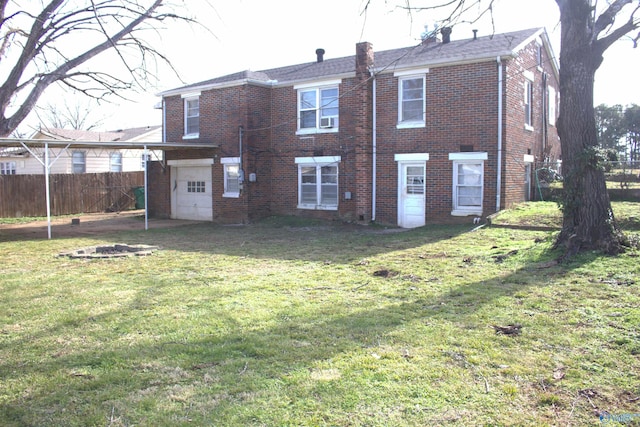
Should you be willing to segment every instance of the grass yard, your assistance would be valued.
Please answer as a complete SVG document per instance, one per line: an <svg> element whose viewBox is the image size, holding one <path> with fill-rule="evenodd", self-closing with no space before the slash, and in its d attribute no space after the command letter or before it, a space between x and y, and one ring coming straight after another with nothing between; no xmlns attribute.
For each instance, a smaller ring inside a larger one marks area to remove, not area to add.
<svg viewBox="0 0 640 427"><path fill-rule="evenodd" d="M272 218L254 225L238 227L198 224L175 228L120 232L95 237L31 240L0 234L0 426L343 426L600 425L605 410L613 417L640 413L640 261L636 250L612 258L589 252L564 265L557 265L551 247L555 231L520 226L557 226L561 218L554 203L527 204L498 216L491 226L471 231L474 225L429 226L409 231L333 224L289 218ZM99 260L79 260L56 256L60 252L93 245L117 243L160 245L161 249L150 256ZM640 233L640 208L637 204L614 203L615 212L628 233ZM521 325L520 334L497 334L494 326Z"/></svg>

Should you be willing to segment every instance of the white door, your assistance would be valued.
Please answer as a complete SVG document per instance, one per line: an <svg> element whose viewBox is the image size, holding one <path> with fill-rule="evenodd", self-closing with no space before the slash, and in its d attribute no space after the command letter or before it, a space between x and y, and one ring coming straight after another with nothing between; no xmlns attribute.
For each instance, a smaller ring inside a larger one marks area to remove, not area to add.
<svg viewBox="0 0 640 427"><path fill-rule="evenodd" d="M183 167L172 167L172 218L176 219L199 220L205 220L210 221L213 219L212 180L211 176L212 172L211 166L187 166Z"/></svg>
<svg viewBox="0 0 640 427"><path fill-rule="evenodd" d="M425 172L426 166L425 162L399 162L398 215L398 226L405 228L413 228L425 225L426 208L425 197Z"/></svg>

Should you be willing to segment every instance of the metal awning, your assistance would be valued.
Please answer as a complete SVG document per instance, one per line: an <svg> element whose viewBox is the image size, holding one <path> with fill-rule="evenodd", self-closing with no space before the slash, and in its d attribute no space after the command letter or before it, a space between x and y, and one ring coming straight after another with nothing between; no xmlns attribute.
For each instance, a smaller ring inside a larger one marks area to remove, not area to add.
<svg viewBox="0 0 640 427"><path fill-rule="evenodd" d="M212 149L219 148L218 144L203 142L130 142L108 141L86 141L64 140L31 139L11 138L0 138L0 149L4 147L22 147L33 155L44 166L45 172L45 190L48 230L48 239L52 239L51 232L51 214L49 181L50 169L52 165L60 156L51 159L49 155L49 149L55 148L65 150L72 148L100 149L102 148L121 149L143 149L146 158L149 150L160 150L164 151L177 150L191 150ZM145 168L144 173L145 207L145 230L148 230L148 177L147 168ZM37 148L44 150L44 160L42 160L32 151Z"/></svg>

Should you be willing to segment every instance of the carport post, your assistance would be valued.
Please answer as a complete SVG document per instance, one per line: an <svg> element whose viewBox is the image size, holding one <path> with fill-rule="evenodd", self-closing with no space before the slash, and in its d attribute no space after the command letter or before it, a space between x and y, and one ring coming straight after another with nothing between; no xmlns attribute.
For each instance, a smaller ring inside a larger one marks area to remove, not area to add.
<svg viewBox="0 0 640 427"><path fill-rule="evenodd" d="M50 182L49 178L50 174L49 151L47 142L45 142L45 157L44 161L45 171L45 183L46 205L48 228L48 239L52 239L51 220L50 197Z"/></svg>
<svg viewBox="0 0 640 427"><path fill-rule="evenodd" d="M148 230L148 164L149 164L148 160L148 155L147 144L144 145L143 158L145 159L144 176L144 193L145 215L145 230Z"/></svg>

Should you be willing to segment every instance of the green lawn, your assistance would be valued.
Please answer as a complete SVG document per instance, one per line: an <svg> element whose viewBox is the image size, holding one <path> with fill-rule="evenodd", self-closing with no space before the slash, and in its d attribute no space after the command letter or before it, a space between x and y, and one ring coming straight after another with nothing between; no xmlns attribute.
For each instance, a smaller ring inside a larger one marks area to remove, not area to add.
<svg viewBox="0 0 640 427"><path fill-rule="evenodd" d="M491 226L473 230L474 225L430 226L405 232L378 227L349 226L276 217L251 226L229 227L206 224L105 235L98 238L14 241L0 233L0 426L246 426L600 425L600 410L615 416L640 413L640 264L637 250L612 258L590 252L558 266L551 248L555 231L523 229L515 225L558 225L560 216L554 203L525 204L497 217ZM151 256L89 261L58 257L57 253L85 246L119 243L160 245L161 249ZM618 203L613 208L629 233L640 232L639 205ZM520 335L497 334L493 326L521 325Z"/></svg>

